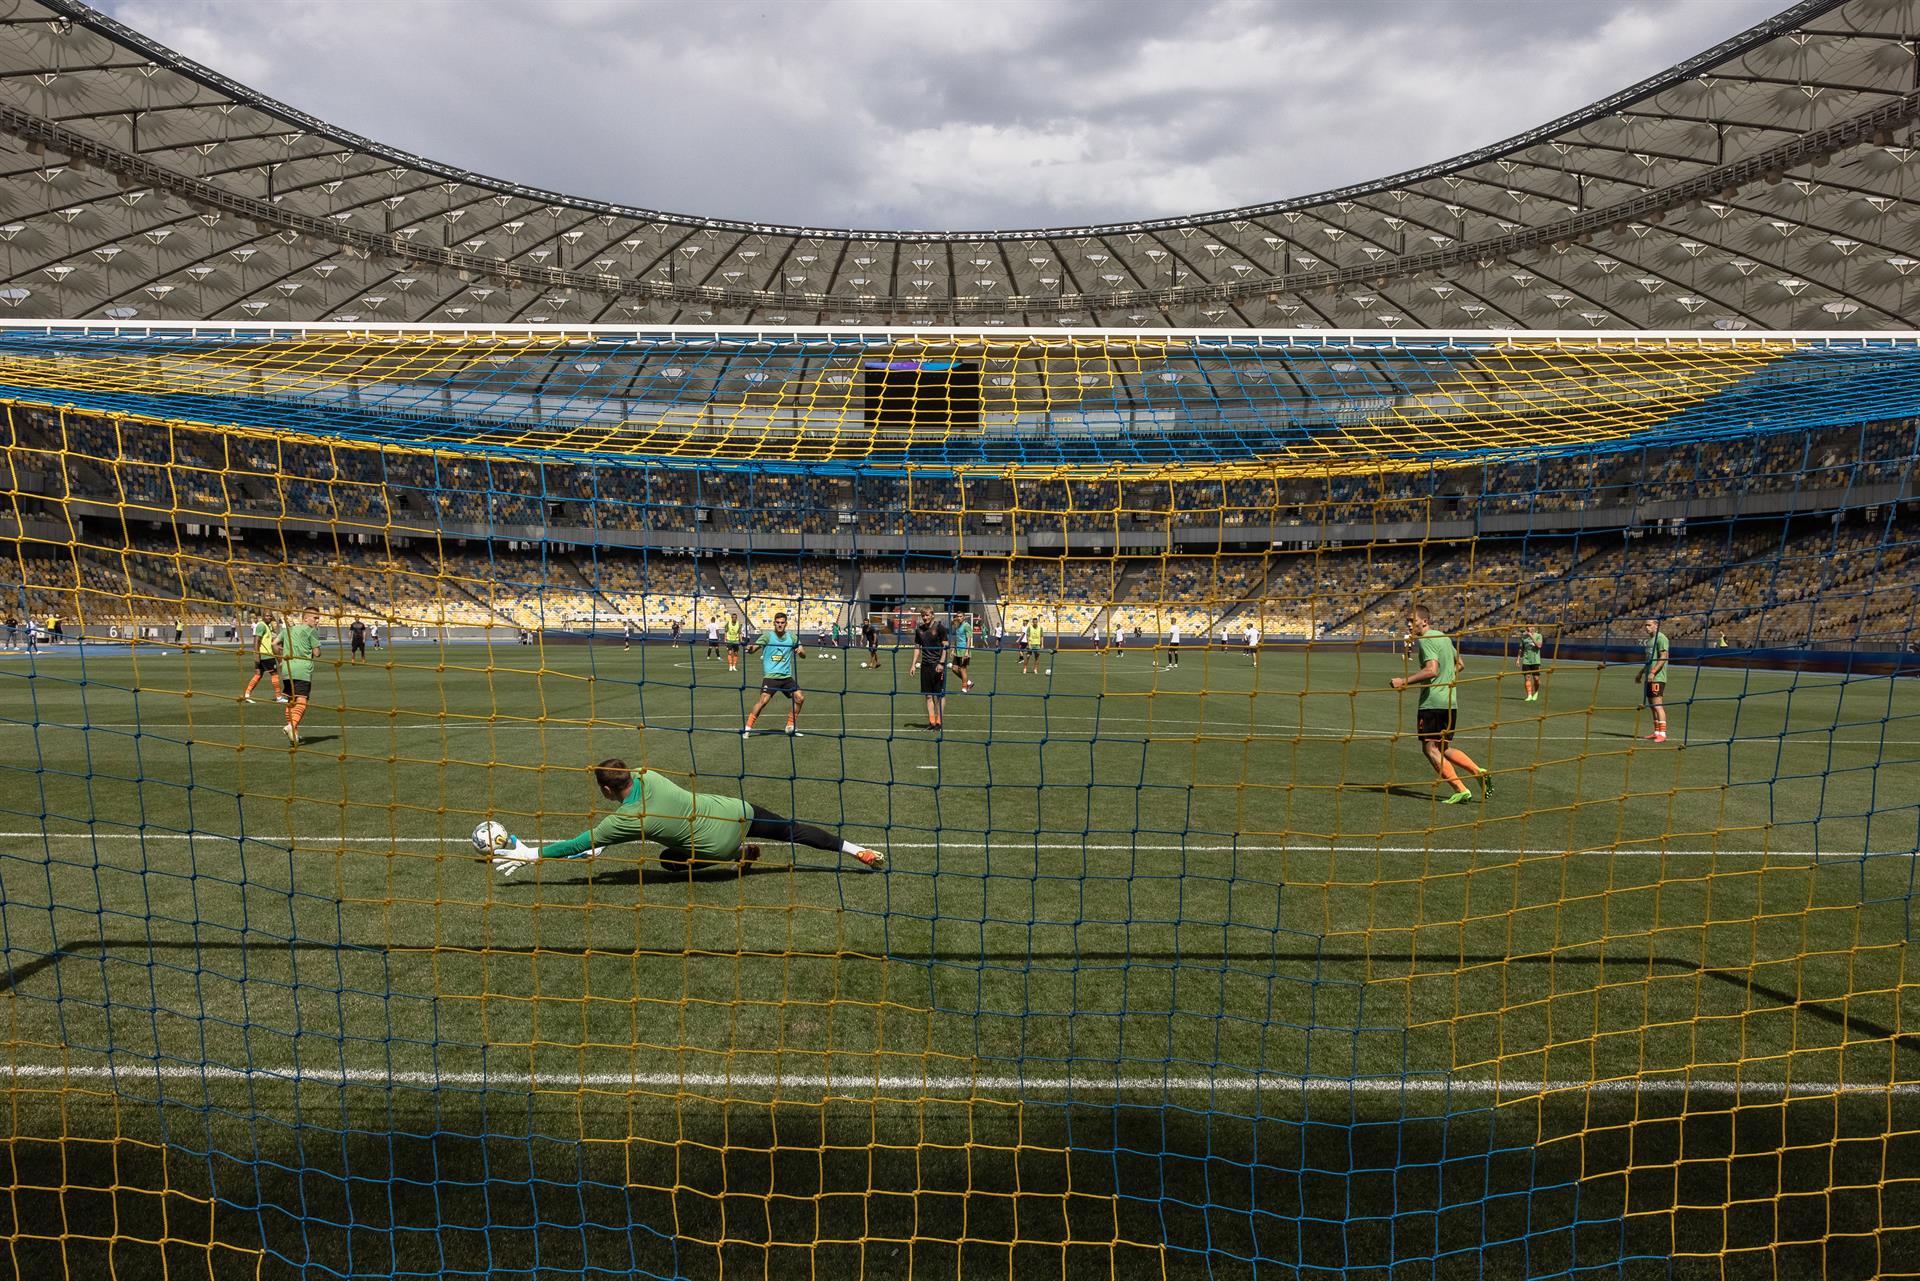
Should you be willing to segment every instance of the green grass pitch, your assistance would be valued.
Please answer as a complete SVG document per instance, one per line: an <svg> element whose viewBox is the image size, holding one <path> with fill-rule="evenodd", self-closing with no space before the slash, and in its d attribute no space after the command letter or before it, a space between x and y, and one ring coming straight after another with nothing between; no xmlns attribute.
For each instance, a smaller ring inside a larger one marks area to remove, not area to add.
<svg viewBox="0 0 1920 1281"><path fill-rule="evenodd" d="M1517 669L1469 656L1458 743L1494 774L1492 794L1449 808L1412 736L1414 697L1387 689L1401 657L1334 646L1246 655L1190 648L1170 671L1149 652L1051 654L1049 675L1020 675L1013 650L977 656L973 694L949 693L944 734L930 735L905 650L802 662L804 737L787 738L778 699L750 741L739 730L759 680L685 647L613 643L389 648L364 665L322 664L301 748L289 749L265 685L245 707L239 654L164 650L0 660L0 887L16 1134L159 1129L190 1150L313 1162L311 1126L370 1133L608 1136L618 1184L671 1188L742 1176L685 1164L636 1171L630 1144L680 1141L710 1121L709 1147L778 1150L784 1108L811 1116L821 1151L1069 1147L1083 1107L1179 1117L1126 1149L1218 1159L1327 1117L1389 1126L1404 1164L1416 1118L1492 1117L1469 1151L1486 1155L1629 1134L1614 1166L1670 1165L1645 1118L1818 1104L1831 1145L1843 1107L1863 1107L1870 1136L1920 1129L1920 998L1906 972L1920 803L1920 688L1906 680L1732 668L1674 669L1671 742L1650 744L1633 666L1558 665L1541 702L1524 703ZM780 846L753 869L669 873L638 848L496 876L467 843L484 816L538 841L580 831L597 800L583 766L617 755L833 828L888 851L887 874ZM1564 1269L1624 1247L1569 1211ZM1277 1258L1254 1224L1238 1237L1207 1220L1196 1230L1229 1258ZM1444 1225L1429 1246L1380 1246L1460 1262ZM870 1216L852 1237L913 1240L931 1230L878 1228ZM1447 1199L1390 1190L1386 1232L1404 1208ZM1671 1251L1686 1191L1661 1192ZM1243 1132L1177 1130L1196 1116L1231 1119ZM713 1240L778 1238L773 1221ZM1302 1190L1283 1214L1312 1217L1315 1194ZM1541 1195L1535 1166L1506 1178ZM994 1116L1027 1137L995 1141Z"/></svg>

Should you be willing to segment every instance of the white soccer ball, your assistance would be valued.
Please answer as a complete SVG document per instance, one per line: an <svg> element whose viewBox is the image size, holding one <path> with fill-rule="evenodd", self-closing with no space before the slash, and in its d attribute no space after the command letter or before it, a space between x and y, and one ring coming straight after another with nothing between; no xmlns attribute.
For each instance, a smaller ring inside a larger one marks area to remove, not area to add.
<svg viewBox="0 0 1920 1281"><path fill-rule="evenodd" d="M504 826L494 820L487 820L478 824L473 830L471 837L472 844L478 852L489 855L508 846L512 841L512 837Z"/></svg>
<svg viewBox="0 0 1920 1281"><path fill-rule="evenodd" d="M1045 669L1045 674L1050 675L1052 674L1052 669L1049 667Z"/></svg>

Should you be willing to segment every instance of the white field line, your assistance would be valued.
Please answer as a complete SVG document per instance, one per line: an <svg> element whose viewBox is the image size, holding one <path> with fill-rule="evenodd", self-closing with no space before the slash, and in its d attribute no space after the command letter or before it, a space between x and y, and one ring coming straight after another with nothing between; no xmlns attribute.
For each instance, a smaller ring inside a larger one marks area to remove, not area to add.
<svg viewBox="0 0 1920 1281"><path fill-rule="evenodd" d="M1569 857L1721 857L1745 859L1775 858L1850 861L1866 858L1913 857L1919 850L1846 851L1822 850L1599 848L1568 851L1492 846L1380 845L1376 844L1068 842L950 840L939 842L885 842L888 852L998 851L1010 854L1036 852L1240 853L1360 855L1364 854L1507 855L1540 858ZM346 845L390 846L417 845L470 849L468 840L460 837L405 837L351 835L303 838L290 847L284 838L263 835L240 837L219 833L146 832L46 832L42 830L0 831L0 839L35 839L56 843L112 841L244 843L316 852Z"/></svg>
<svg viewBox="0 0 1920 1281"><path fill-rule="evenodd" d="M1104 716L1064 713L995 712L984 726L948 725L945 736L986 737L1002 722L1196 727L1199 735L1228 742L1255 741L1414 739L1413 729L1384 730L1322 725L1249 731L1229 723L1188 718ZM539 730L544 732L625 731L626 722L608 718L584 724L564 717L556 728L541 720L515 718L498 721L468 719L392 724L327 722L316 715L307 727L376 736L389 731L430 732ZM1920 746L1920 738L1834 737L1830 731L1808 729L1722 738L1676 739L1675 745L1707 747L1735 744L1764 744L1788 747L1868 746ZM179 730L245 730L245 723L210 719L202 722L161 721L88 723L0 721L0 731ZM1526 741L1605 742L1613 733L1537 733L1526 730L1531 720L1516 720L1460 730L1456 736L1466 740L1491 731L1514 735ZM914 724L884 712L847 712L809 721L809 736L832 737L834 723L878 723L915 729ZM679 733L709 729L738 732L738 719L714 718L683 723L649 720L632 728ZM1163 740L1172 744L1189 741L1186 735L1168 734ZM916 735L902 735L904 741L932 741ZM261 724L279 732L278 720Z"/></svg>
<svg viewBox="0 0 1920 1281"><path fill-rule="evenodd" d="M932 1076L795 1073L585 1073L545 1077L521 1072L432 1072L335 1070L300 1067L281 1069L182 1064L79 1066L0 1063L0 1080L103 1080L126 1086L145 1080L311 1084L372 1087L518 1089L549 1091L633 1090L654 1093L725 1090L768 1092L802 1091L860 1096L933 1094L1008 1097L1153 1093L1287 1096L1300 1093L1384 1096L1498 1096L1513 1099L1549 1094L1770 1096L1920 1096L1920 1080L1877 1083L1818 1081L1779 1082L1667 1077L1597 1081L1504 1079L1434 1075L1346 1078L1276 1074L1128 1076Z"/></svg>

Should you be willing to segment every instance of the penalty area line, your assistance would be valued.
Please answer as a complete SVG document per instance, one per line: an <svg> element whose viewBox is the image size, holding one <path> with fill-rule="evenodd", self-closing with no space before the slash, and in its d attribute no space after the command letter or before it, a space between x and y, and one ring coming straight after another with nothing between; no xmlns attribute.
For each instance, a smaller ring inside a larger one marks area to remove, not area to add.
<svg viewBox="0 0 1920 1281"><path fill-rule="evenodd" d="M1007 745L1027 745L1048 741L1188 744L1198 739L1226 742L1390 742L1415 739L1414 730L1310 725L1291 727L1169 717L1010 712L995 709L984 724L947 725L948 738L998 740ZM1698 748L1767 746L1780 748L1907 747L1920 745L1920 739L1888 737L1839 737L1830 729L1813 727L1768 734L1680 739L1671 745ZM149 733L164 738L162 731L278 730L279 721L248 722L210 718L203 721L89 722L85 723L0 721L0 731ZM544 718L514 718L400 722L314 722L316 726L364 737L393 732L457 733L466 732L556 731ZM600 729L613 733L639 728L668 733L738 732L738 717L727 716L683 721L659 718L637 726L624 720L565 720L566 732ZM1516 740L1591 743L1613 750L1617 745L1613 733L1604 729L1586 733L1534 732L1535 720L1513 720L1459 730L1459 738L1474 739L1491 733ZM822 712L811 735L898 742L897 734L850 729L854 723L911 729L893 712ZM1045 727L1056 725L1149 726L1166 731L1162 734L1137 737L1084 738L1069 734L1046 734ZM1001 737L996 726L1042 725L1042 731L1012 729Z"/></svg>
<svg viewBox="0 0 1920 1281"><path fill-rule="evenodd" d="M1518 1099L1544 1095L1708 1095L1745 1097L1906 1096L1920 1094L1920 1080L1879 1083L1824 1081L1751 1081L1660 1076L1643 1079L1617 1078L1595 1081L1432 1076L1348 1078L1278 1074L1099 1076L931 1076L801 1073L697 1073L645 1072L542 1075L511 1071L367 1071L296 1068L240 1068L211 1064L68 1065L16 1063L0 1066L0 1079L109 1081L126 1086L143 1080L307 1084L424 1089L446 1088L557 1091L630 1090L655 1093L736 1089L757 1092L805 1091L822 1093L979 1095L1005 1097L1157 1093L1251 1095L1318 1094L1443 1097L1453 1095Z"/></svg>

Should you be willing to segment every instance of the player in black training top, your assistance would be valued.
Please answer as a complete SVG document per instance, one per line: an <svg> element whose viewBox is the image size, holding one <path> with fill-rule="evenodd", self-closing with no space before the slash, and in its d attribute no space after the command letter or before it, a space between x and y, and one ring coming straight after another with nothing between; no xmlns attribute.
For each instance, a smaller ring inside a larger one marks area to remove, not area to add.
<svg viewBox="0 0 1920 1281"><path fill-rule="evenodd" d="M931 608L921 607L919 621L914 630L915 657L914 664L919 670L921 692L925 695L928 720L924 728L939 731L943 722L946 677L949 659L950 641L947 625L935 620Z"/></svg>
<svg viewBox="0 0 1920 1281"><path fill-rule="evenodd" d="M356 618L350 626L350 657L355 661L365 661L367 630L365 623Z"/></svg>

